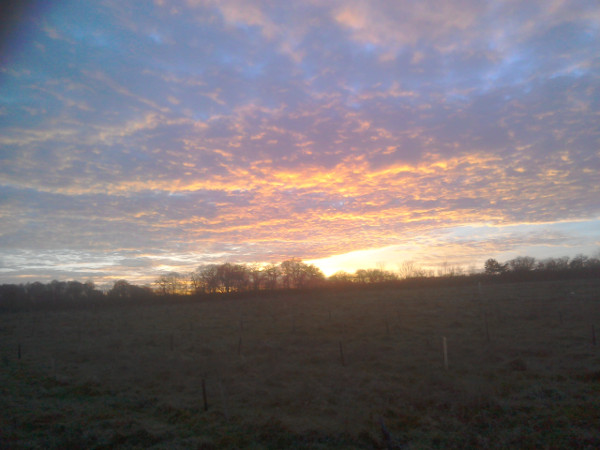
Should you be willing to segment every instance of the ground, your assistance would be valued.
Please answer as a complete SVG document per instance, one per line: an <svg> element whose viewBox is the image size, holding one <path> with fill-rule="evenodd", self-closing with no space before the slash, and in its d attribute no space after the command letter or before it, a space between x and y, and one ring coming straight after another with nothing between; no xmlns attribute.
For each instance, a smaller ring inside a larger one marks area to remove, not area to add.
<svg viewBox="0 0 600 450"><path fill-rule="evenodd" d="M284 293L272 297L121 306L98 306L50 312L34 311L0 314L0 447L5 448L353 448L467 448L600 448L600 354L594 335L600 328L600 280L586 280L436 288L327 291L308 293ZM444 359L443 340L447 344L447 367Z"/></svg>

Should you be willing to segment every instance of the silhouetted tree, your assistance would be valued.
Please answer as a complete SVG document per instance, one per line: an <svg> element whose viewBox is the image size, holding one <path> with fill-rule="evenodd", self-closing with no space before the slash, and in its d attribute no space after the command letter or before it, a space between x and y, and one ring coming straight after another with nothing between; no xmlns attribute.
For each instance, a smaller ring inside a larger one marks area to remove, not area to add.
<svg viewBox="0 0 600 450"><path fill-rule="evenodd" d="M568 270L569 266L569 258L565 256L560 258L549 258L542 260L538 261L535 270L540 271L559 271Z"/></svg>
<svg viewBox="0 0 600 450"><path fill-rule="evenodd" d="M292 259L290 260L283 261L280 265L282 280L283 287L286 289L297 287L298 282L300 275L301 267L300 269L301 260L297 259Z"/></svg>
<svg viewBox="0 0 600 450"><path fill-rule="evenodd" d="M405 261L398 266L399 277L405 279L418 277L423 276L422 271L414 261Z"/></svg>
<svg viewBox="0 0 600 450"><path fill-rule="evenodd" d="M300 283L298 287L303 288L311 288L319 286L325 279L325 276L319 268L312 264L308 264L302 263L302 270L300 279Z"/></svg>
<svg viewBox="0 0 600 450"><path fill-rule="evenodd" d="M368 277L367 270L363 269L357 269L355 273L355 278L358 283L366 283L368 279Z"/></svg>
<svg viewBox="0 0 600 450"><path fill-rule="evenodd" d="M272 290L277 288L279 277L280 279L281 273L280 268L275 264L271 263L266 265L263 269L264 279L264 283L265 289L270 289Z"/></svg>
<svg viewBox="0 0 600 450"><path fill-rule="evenodd" d="M91 280L89 280L84 283L83 287L86 297L90 299L94 298L99 291L96 291L96 287L94 282Z"/></svg>
<svg viewBox="0 0 600 450"><path fill-rule="evenodd" d="M388 281L397 280L397 275L392 272L387 271L380 269L367 269L365 273L366 278L366 282L371 283L380 283Z"/></svg>
<svg viewBox="0 0 600 450"><path fill-rule="evenodd" d="M42 303L47 302L53 297L49 290L48 286L40 282L35 282L27 285L26 287L29 297L33 303Z"/></svg>
<svg viewBox="0 0 600 450"><path fill-rule="evenodd" d="M7 310L18 309L19 307L27 302L27 295L25 290L22 285L12 284L4 284L0 286L0 307Z"/></svg>
<svg viewBox="0 0 600 450"><path fill-rule="evenodd" d="M487 260L486 260L484 264L484 272L489 275L493 275L500 274L506 272L507 268L507 264L501 264L495 259L491 258Z"/></svg>
<svg viewBox="0 0 600 450"><path fill-rule="evenodd" d="M328 279L331 283L341 285L346 285L351 283L354 282L355 278L353 275L347 272L343 271L339 271L328 277Z"/></svg>
<svg viewBox="0 0 600 450"><path fill-rule="evenodd" d="M189 274L189 275L192 292L192 293L197 294L203 293L204 291L204 286L202 278L200 274L198 271L194 271Z"/></svg>
<svg viewBox="0 0 600 450"><path fill-rule="evenodd" d="M299 288L314 287L323 281L325 277L319 268L311 264L307 264L296 258L295 258L281 262L280 266L281 270L283 285L284 288Z"/></svg>
<svg viewBox="0 0 600 450"><path fill-rule="evenodd" d="M225 263L217 266L217 278L221 287L224 292L241 291L245 289L248 283L248 276L246 268L244 265L238 264Z"/></svg>
<svg viewBox="0 0 600 450"><path fill-rule="evenodd" d="M129 299L131 296L131 286L128 281L124 280L119 280L114 282L113 287L109 290L108 295L110 298L117 299Z"/></svg>
<svg viewBox="0 0 600 450"><path fill-rule="evenodd" d="M197 277L197 284L201 287L202 291L208 293L212 293L217 292L219 285L218 275L217 271L218 267L216 264L209 264L200 266L196 269L195 273Z"/></svg>
<svg viewBox="0 0 600 450"><path fill-rule="evenodd" d="M533 270L536 262L535 258L527 256L520 256L509 261L508 262L509 268L510 266L511 271L519 273L520 272L527 272Z"/></svg>
<svg viewBox="0 0 600 450"><path fill-rule="evenodd" d="M248 265L247 268L248 281L252 289L256 291L260 289L264 285L263 280L264 282L265 275L261 267L257 264Z"/></svg>
<svg viewBox="0 0 600 450"><path fill-rule="evenodd" d="M160 294L164 295L187 294L188 292L188 287L186 277L176 272L170 272L170 273L162 275L155 281L155 285L159 288L157 289Z"/></svg>
<svg viewBox="0 0 600 450"><path fill-rule="evenodd" d="M66 284L67 283L56 280L52 280L49 285L49 290L51 294L53 303L54 302L56 302L63 298L63 295L66 290Z"/></svg>
<svg viewBox="0 0 600 450"><path fill-rule="evenodd" d="M85 291L84 286L81 282L75 281L68 281L66 285L65 294L65 299L71 301L75 301L84 299L84 293Z"/></svg>
<svg viewBox="0 0 600 450"><path fill-rule="evenodd" d="M154 295L152 289L148 287L144 287L131 284L127 281L122 279L114 282L113 286L107 293L108 297L113 300L126 301L137 301L149 299Z"/></svg>
<svg viewBox="0 0 600 450"><path fill-rule="evenodd" d="M569 268L577 270L578 269L582 269L586 266L589 259L586 255L578 254L571 260L569 264Z"/></svg>
<svg viewBox="0 0 600 450"><path fill-rule="evenodd" d="M591 257L587 259L585 263L585 268L592 269L600 269L600 258Z"/></svg>

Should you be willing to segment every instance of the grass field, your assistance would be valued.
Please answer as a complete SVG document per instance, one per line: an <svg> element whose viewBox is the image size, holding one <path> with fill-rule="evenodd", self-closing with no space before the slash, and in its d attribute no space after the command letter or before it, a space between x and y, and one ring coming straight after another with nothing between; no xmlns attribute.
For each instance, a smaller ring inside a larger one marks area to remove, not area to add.
<svg viewBox="0 0 600 450"><path fill-rule="evenodd" d="M91 448L400 448L463 447L494 448L600 448L600 352L593 339L593 328L600 338L600 280L459 287L282 294L278 297L154 305L106 307L48 312L7 313L0 315L0 448ZM447 344L447 369L443 352L444 337Z"/></svg>

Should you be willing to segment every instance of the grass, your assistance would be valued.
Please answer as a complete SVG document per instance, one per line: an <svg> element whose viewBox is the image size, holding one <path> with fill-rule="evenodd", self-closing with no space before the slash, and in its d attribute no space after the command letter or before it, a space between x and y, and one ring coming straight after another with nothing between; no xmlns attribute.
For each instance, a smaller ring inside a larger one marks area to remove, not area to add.
<svg viewBox="0 0 600 450"><path fill-rule="evenodd" d="M4 314L0 316L0 447L5 448L358 448L465 448L600 448L600 353L592 341L592 327L600 329L600 280L526 283L467 287L282 294L279 298L252 298L236 300ZM447 338L449 366L445 371L442 349L442 338ZM204 410L202 380L205 380L208 410ZM389 433L389 440L382 431L382 422Z"/></svg>

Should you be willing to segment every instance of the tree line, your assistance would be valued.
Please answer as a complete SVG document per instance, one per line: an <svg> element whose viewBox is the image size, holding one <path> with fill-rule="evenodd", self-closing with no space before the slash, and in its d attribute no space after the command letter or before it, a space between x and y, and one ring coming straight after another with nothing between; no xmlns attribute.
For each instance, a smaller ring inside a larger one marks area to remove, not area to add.
<svg viewBox="0 0 600 450"><path fill-rule="evenodd" d="M83 283L78 281L62 281L54 280L48 283L37 282L22 284L6 284L0 285L0 311L30 309L51 309L56 307L85 305L105 303L117 303L126 300L147 300L156 296L152 288L145 286L139 286L132 284L125 280L119 280L114 282L112 287L108 291L100 290L91 279Z"/></svg>
<svg viewBox="0 0 600 450"><path fill-rule="evenodd" d="M0 311L73 305L108 303L120 304L133 301L162 301L165 297L198 298L249 293L263 293L291 290L358 288L377 286L393 287L434 286L445 284L465 284L484 281L489 282L551 280L559 278L600 278L600 258L578 255L572 258L567 257L539 259L527 256L520 256L502 263L492 258L486 260L482 269L466 271L462 268L444 264L436 271L426 270L413 262L406 262L400 265L396 272L382 269L360 269L352 273L341 271L326 278L320 269L299 259L290 259L278 264L238 264L230 263L202 265L189 274L171 273L160 275L151 286L140 286L118 279L109 290L105 291L97 288L93 281L60 281L54 280L49 283L0 284Z"/></svg>
<svg viewBox="0 0 600 450"><path fill-rule="evenodd" d="M499 275L511 272L514 273L523 273L535 271L541 272L574 271L588 269L597 269L600 265L600 260L597 258L591 258L580 254L571 259L567 256L558 258L549 258L542 260L537 260L533 257L521 256L510 260L502 264L496 260L491 258L487 260L484 265L484 273L492 275Z"/></svg>
<svg viewBox="0 0 600 450"><path fill-rule="evenodd" d="M162 275L155 281L156 291L160 295L193 294L209 294L284 289L303 289L320 287L326 282L326 278L321 270L314 265L305 263L299 259L290 259L278 264L268 264L263 266L256 264L234 264L230 263L201 265L194 271L188 274L171 273Z"/></svg>

